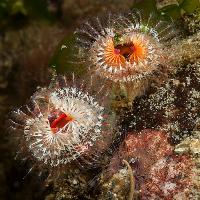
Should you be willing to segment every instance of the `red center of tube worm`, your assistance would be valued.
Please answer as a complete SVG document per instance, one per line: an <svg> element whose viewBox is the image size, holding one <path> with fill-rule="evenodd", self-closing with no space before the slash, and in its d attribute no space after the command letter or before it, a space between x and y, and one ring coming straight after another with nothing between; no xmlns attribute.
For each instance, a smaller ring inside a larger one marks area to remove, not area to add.
<svg viewBox="0 0 200 200"><path fill-rule="evenodd" d="M134 54L135 49L133 44L127 44L123 45L117 45L115 48L115 52L116 54L120 54L120 55L124 56L124 58L128 59L133 52Z"/></svg>
<svg viewBox="0 0 200 200"><path fill-rule="evenodd" d="M62 128L71 121L74 119L69 115L64 114L66 113L61 113L60 115L51 122L50 121L50 126L53 132L55 133L60 129Z"/></svg>

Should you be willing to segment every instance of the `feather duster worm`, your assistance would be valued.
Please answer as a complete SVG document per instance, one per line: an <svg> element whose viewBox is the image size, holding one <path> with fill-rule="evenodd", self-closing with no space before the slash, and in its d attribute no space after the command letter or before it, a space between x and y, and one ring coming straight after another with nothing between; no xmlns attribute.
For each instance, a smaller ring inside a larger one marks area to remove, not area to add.
<svg viewBox="0 0 200 200"><path fill-rule="evenodd" d="M126 16L120 15L110 15L101 22L98 17L97 20L90 23L88 22L75 32L75 37L77 41L76 49L78 50L75 60L81 60L89 69L89 73L96 75L102 79L106 80L106 84L109 88L113 88L114 94L113 108L117 110L123 107L130 107L134 98L143 94L152 81L155 82L162 82L173 68L173 62L174 58L172 52L173 52L172 48L169 44L169 40L172 41L172 38L176 38L176 32L173 24L161 21L152 15L150 15L148 19L142 19L140 12L136 11Z"/></svg>
<svg viewBox="0 0 200 200"><path fill-rule="evenodd" d="M132 82L144 78L157 72L159 73L170 69L170 60L172 57L168 46L166 47L166 40L176 35L172 25L155 19L152 14L147 20L141 18L140 12L134 12L127 16L114 16L109 15L108 19L101 23L99 19L97 19L94 25L85 22L84 27L76 31L78 44L78 49L83 60L87 62L93 72L103 78L116 82Z"/></svg>
<svg viewBox="0 0 200 200"><path fill-rule="evenodd" d="M31 98L31 103L13 112L11 122L12 123L11 127L21 131L19 137L20 145L19 149L23 152L28 153L28 156L41 163L53 167L66 164L78 159L80 157L85 159L87 157L91 162L91 156L94 161L97 148L100 153L106 144L106 140L110 139L112 130L111 126L112 120L111 121L112 114L106 105L106 94L101 94L102 88L98 89L99 88L92 89L91 85L95 85L92 82L92 78L88 81L76 83L74 79L70 81L62 77L53 83L47 88L40 88ZM96 150L91 150L95 143L99 141L103 137L105 138L104 143L101 148L97 147ZM94 95L94 90L96 90L96 95Z"/></svg>

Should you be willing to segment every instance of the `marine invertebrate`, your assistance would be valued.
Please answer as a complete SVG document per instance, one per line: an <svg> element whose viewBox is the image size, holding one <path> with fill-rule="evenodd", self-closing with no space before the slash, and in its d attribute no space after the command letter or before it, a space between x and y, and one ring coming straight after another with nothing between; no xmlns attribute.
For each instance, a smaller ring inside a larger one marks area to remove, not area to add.
<svg viewBox="0 0 200 200"><path fill-rule="evenodd" d="M91 149L95 142L98 142L98 138L105 137L105 139L110 136L112 131L110 125L111 121L109 108L104 107L103 103L106 97L95 95L94 94L93 88L88 87L82 82L77 83L74 79L70 81L64 78L58 78L58 82L51 83L56 86L49 85L49 88L42 88L31 97L31 104L33 105L23 107L13 112L13 116L16 120L11 119L11 123L15 125L15 128L20 129L22 132L20 136L20 147L22 151L29 152L29 156L43 164L49 165L53 167L59 165L66 164L78 158L82 155L87 156L91 158ZM92 83L92 79L91 79L88 86ZM93 159L96 159L93 154Z"/></svg>
<svg viewBox="0 0 200 200"><path fill-rule="evenodd" d="M89 64L92 71L101 77L116 82L132 82L154 74L154 72L161 73L170 69L170 53L168 48L165 48L164 43L169 36L172 36L173 30L172 25L153 19L152 15L147 19L142 19L140 12L134 12L127 16L109 16L107 21L103 26L98 18L95 25L91 25L89 22L85 23L83 28L77 30L77 36L79 55Z"/></svg>
<svg viewBox="0 0 200 200"><path fill-rule="evenodd" d="M107 19L100 20L98 17L96 21L87 22L79 29L75 33L75 37L77 41L76 47L77 51L75 60L79 60L89 68L89 74L92 74L105 80L108 87L112 88L114 100L121 99L115 103L113 100L113 107L116 111L122 107L130 107L134 98L143 94L150 84L150 83L155 81L162 82L173 68L172 66L173 60L172 49L166 41L170 39L174 38L176 32L172 23L160 21L151 14L148 19L142 18L139 11L132 11L134 12L127 15L108 15Z"/></svg>

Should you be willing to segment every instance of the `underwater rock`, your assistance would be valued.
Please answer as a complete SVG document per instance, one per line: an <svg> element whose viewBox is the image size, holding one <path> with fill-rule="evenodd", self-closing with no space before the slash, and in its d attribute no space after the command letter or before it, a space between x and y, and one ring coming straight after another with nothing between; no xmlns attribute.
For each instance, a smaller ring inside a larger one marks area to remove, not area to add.
<svg viewBox="0 0 200 200"><path fill-rule="evenodd" d="M102 179L101 181L103 182L101 188L101 193L98 197L99 200L111 199L114 200L124 200L128 193L129 193L130 183L128 170L125 168L119 169L113 176L106 180L102 180L106 177L102 177Z"/></svg>
<svg viewBox="0 0 200 200"><path fill-rule="evenodd" d="M184 153L189 153L198 158L200 155L200 131L193 131L192 135L191 136L187 138L182 141L180 142L182 143L177 144L175 150L176 152L181 154Z"/></svg>
<svg viewBox="0 0 200 200"><path fill-rule="evenodd" d="M128 160L135 159L136 163L139 162L138 164L142 174L144 175L149 172L149 167L150 167L158 160L162 158L171 154L173 150L173 148L169 143L168 139L169 139L167 134L165 132L153 130L148 130L148 129L142 131L138 133L134 133L128 134L128 135L124 141L124 146L119 150L120 152L119 154L126 160Z"/></svg>
<svg viewBox="0 0 200 200"><path fill-rule="evenodd" d="M190 34L194 34L199 32L200 30L200 8L197 8L195 12L189 15L184 15L183 18L187 29Z"/></svg>
<svg viewBox="0 0 200 200"><path fill-rule="evenodd" d="M200 57L200 51L199 53L200 45L200 32L197 32L197 33L187 38L181 40L173 47L174 49L174 57L177 59L174 59L174 65L177 65L179 69L179 66L182 66L191 63L195 63Z"/></svg>
<svg viewBox="0 0 200 200"><path fill-rule="evenodd" d="M152 165L147 178L144 182L141 187L141 199L147 199L151 200L156 199L170 200L174 199L178 200L183 199L197 199L193 195L194 192L196 192L197 186L193 180L199 175L194 172L195 165L192 159L188 156L183 155L181 156L171 155L171 156L163 158L159 160L153 165Z"/></svg>
<svg viewBox="0 0 200 200"><path fill-rule="evenodd" d="M121 165L123 159L129 161L130 161L130 165L134 166L137 168L135 173L137 177L137 170L139 170L138 172L143 174L144 175L148 172L150 167L160 159L171 154L173 152L173 148L169 143L168 139L169 139L167 134L164 132L155 130L147 129L140 132L130 132L120 146L118 151L114 155L111 159L107 169L107 175L111 175L115 173Z"/></svg>
<svg viewBox="0 0 200 200"><path fill-rule="evenodd" d="M51 194L52 196L54 195L54 200L75 200L84 199L91 200L89 199L94 199L96 198L91 198L89 197L93 195L92 194L91 190L89 195L89 186L88 184L90 181L91 174L83 173L85 172L81 171L75 167L74 168L69 168L67 169L65 174L63 174L53 181L54 194Z"/></svg>
<svg viewBox="0 0 200 200"><path fill-rule="evenodd" d="M166 131L166 133L170 135L172 142L177 143L183 139L189 136L196 125L199 118L200 106L200 86L199 82L200 76L200 66L199 62L195 62L197 63L187 65L182 67L178 68L175 74L164 84L160 87L151 88L151 93L147 94L142 97L137 99L133 104L133 108L132 112L128 114L125 120L127 124L127 128L131 130L135 130L139 131L148 128L152 129L152 128Z"/></svg>
<svg viewBox="0 0 200 200"><path fill-rule="evenodd" d="M136 133L134 132L129 133L125 139L120 146L119 149L110 160L110 162L105 170L103 171L101 180L102 184L102 194L113 196L113 199L122 199L129 196L132 187L133 195L136 198L140 193L140 188L144 181L148 176L150 170L153 164L155 164L158 160L171 154L174 148L168 143L168 138L167 134L161 131L149 130L144 130L141 132ZM132 171L124 169L124 160L128 162L131 169L132 166ZM133 172L133 178L130 177Z"/></svg>
<svg viewBox="0 0 200 200"><path fill-rule="evenodd" d="M175 154L173 146L169 143L167 134L163 131L149 130L144 130L138 133L134 132L129 133L120 147L118 152L114 156L102 176L101 182L103 180L102 189L102 194L110 195L111 199L119 199L117 197L125 193L127 197L131 187L134 188L134 193L142 199L163 199L167 200L176 199L195 199L200 188L198 177L199 173L197 166L192 157L188 155L181 155ZM132 169L134 180L134 185L131 186L130 181L130 172L125 171L122 164L123 160L127 160ZM127 185L127 180L129 184L129 188ZM121 190L117 190L117 188L121 188Z"/></svg>

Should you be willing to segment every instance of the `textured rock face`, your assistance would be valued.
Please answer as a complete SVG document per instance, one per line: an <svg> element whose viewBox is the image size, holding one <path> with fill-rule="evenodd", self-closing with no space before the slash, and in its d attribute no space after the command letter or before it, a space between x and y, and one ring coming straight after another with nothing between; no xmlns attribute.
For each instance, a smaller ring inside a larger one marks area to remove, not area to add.
<svg viewBox="0 0 200 200"><path fill-rule="evenodd" d="M147 199L145 198L152 199L163 199L167 200L172 199L187 199L191 198L194 199L194 196L192 196L194 191L195 187L193 179L198 174L193 173L193 169L194 165L192 159L186 156L176 156L172 156L163 158L159 160L153 165L151 167L148 178L145 182L141 187L141 195L142 199Z"/></svg>
<svg viewBox="0 0 200 200"><path fill-rule="evenodd" d="M123 190L130 191L131 186L130 181L130 175L127 170L123 178L120 174L125 169L122 164L122 160L128 160L134 173L134 192L142 198L140 199L166 199L164 200L173 199L195 199L198 194L199 184L196 178L199 174L197 166L192 157L188 155L178 155L174 153L174 147L169 144L167 135L165 132L152 130L145 130L137 133L130 133L126 138L116 154L111 160L111 162L104 174L103 178L110 177L103 185L102 190L102 194L109 193L105 191L110 191L109 195L114 196L117 195L115 189L119 187L123 187ZM117 182L116 178L122 180ZM126 187L122 185L126 183ZM127 192L125 196L129 196ZM114 184L113 188L110 187ZM129 187L127 184L128 181Z"/></svg>
<svg viewBox="0 0 200 200"><path fill-rule="evenodd" d="M189 33L191 34L198 33L200 29L200 9L198 8L195 12L188 16L186 16L188 15L184 16L184 21Z"/></svg>
<svg viewBox="0 0 200 200"><path fill-rule="evenodd" d="M102 186L102 190L100 195L98 198L101 200L106 199L110 199L123 200L127 195L129 191L130 185L129 187L130 182L129 179L129 175L127 169L123 168L122 168L109 179L103 182Z"/></svg>
<svg viewBox="0 0 200 200"><path fill-rule="evenodd" d="M152 92L135 101L133 105L134 108L132 114L128 116L128 120L130 124L131 129L139 130L139 131L145 128L157 128L166 131L170 136L171 140L175 143L177 143L188 136L190 136L199 119L198 113L200 108L199 97L199 76L200 78L199 69L199 62L197 61L196 63L187 65L179 68L171 78L164 84L160 87L154 88Z"/></svg>
<svg viewBox="0 0 200 200"><path fill-rule="evenodd" d="M138 178L144 176L148 174L150 169L152 166L154 164L160 159L171 154L173 150L173 147L169 144L168 139L167 133L160 131L149 130L145 130L137 133L132 133L128 135L124 142L124 145L122 145L119 151L119 155L124 158L123 159L131 161L136 168L136 177L138 172ZM138 185L140 184L139 182L143 180L142 179L138 181Z"/></svg>

